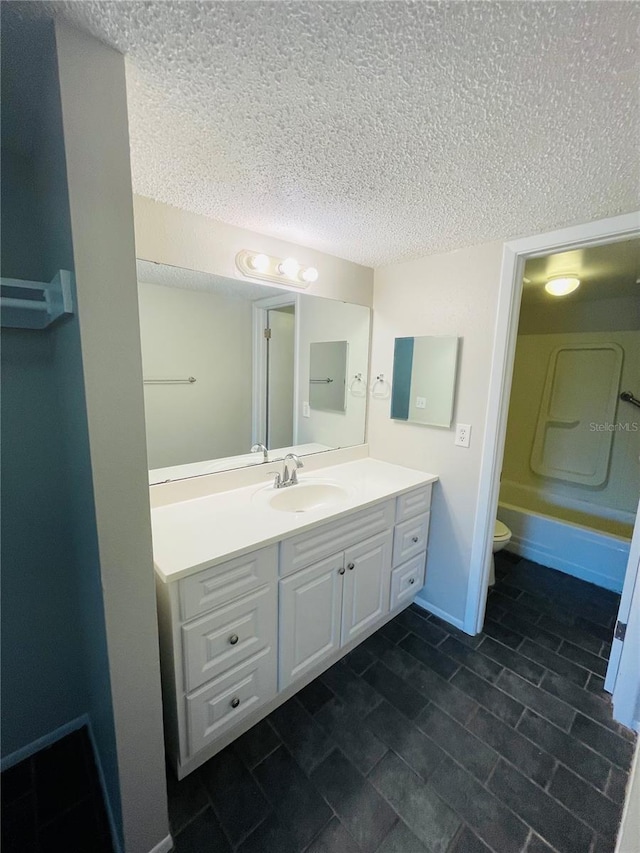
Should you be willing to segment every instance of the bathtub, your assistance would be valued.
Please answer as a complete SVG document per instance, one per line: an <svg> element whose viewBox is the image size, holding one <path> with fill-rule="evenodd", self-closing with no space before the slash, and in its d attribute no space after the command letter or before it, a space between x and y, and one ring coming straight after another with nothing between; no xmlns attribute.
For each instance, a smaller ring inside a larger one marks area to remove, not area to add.
<svg viewBox="0 0 640 853"><path fill-rule="evenodd" d="M536 489L504 480L501 485L497 517L510 528L513 535L507 550L548 567L556 569L615 592L621 593L628 559L630 543L635 517L633 513L598 507L586 502L558 496L552 496L556 503Z"/></svg>

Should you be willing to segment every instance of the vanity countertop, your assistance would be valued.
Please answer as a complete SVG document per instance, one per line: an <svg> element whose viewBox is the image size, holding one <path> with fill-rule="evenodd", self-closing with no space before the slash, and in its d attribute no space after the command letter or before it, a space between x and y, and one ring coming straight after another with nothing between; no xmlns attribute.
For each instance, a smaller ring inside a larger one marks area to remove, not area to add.
<svg viewBox="0 0 640 853"><path fill-rule="evenodd" d="M151 509L154 563L158 577L166 583L175 581L215 564L311 529L335 517L355 512L383 499L392 497L438 480L436 475L368 458L358 460L315 470L307 475L303 471L299 473L300 483L330 481L344 486L348 494L340 503L299 512L283 512L270 507L267 498L275 491L270 483L247 486Z"/></svg>

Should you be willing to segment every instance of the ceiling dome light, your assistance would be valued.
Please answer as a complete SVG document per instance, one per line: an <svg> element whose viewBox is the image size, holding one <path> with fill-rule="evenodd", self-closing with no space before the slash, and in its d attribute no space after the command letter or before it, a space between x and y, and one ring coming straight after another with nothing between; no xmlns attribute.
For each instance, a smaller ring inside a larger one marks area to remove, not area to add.
<svg viewBox="0 0 640 853"><path fill-rule="evenodd" d="M309 267L304 269L301 273L301 278L304 282L309 283L313 283L318 280L319 274L317 269L313 267Z"/></svg>
<svg viewBox="0 0 640 853"><path fill-rule="evenodd" d="M549 279L545 285L545 290L552 295L557 296L564 296L576 290L580 285L580 279L576 277L565 277L556 277Z"/></svg>
<svg viewBox="0 0 640 853"><path fill-rule="evenodd" d="M258 272L264 273L268 270L269 266L269 257L265 254L257 254L250 258L249 263L252 268Z"/></svg>
<svg viewBox="0 0 640 853"><path fill-rule="evenodd" d="M295 279L297 276L300 268L299 264L293 257L287 258L278 265L278 271L283 275L291 279Z"/></svg>

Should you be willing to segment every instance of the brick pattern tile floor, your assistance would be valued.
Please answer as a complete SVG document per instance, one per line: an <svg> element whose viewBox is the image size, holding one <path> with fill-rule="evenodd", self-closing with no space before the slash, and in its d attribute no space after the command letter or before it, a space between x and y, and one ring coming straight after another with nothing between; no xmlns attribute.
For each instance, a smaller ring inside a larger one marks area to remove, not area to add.
<svg viewBox="0 0 640 853"><path fill-rule="evenodd" d="M608 697L602 690L619 595L502 552L496 559L497 582L489 596L483 634L472 638L413 605L217 756L180 783L169 773L170 821L178 853L476 853L612 853L634 746L634 734L613 722Z"/></svg>
<svg viewBox="0 0 640 853"><path fill-rule="evenodd" d="M108 821L93 752L87 729L81 728L2 773L2 853L112 853L113 849Z"/></svg>

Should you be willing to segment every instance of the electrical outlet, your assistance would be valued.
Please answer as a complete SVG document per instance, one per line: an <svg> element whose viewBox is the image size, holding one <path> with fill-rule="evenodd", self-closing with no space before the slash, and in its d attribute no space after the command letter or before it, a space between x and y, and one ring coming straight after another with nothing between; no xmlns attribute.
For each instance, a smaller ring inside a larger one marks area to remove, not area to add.
<svg viewBox="0 0 640 853"><path fill-rule="evenodd" d="M467 424L456 424L455 441L455 445L468 448L470 444L471 425Z"/></svg>
<svg viewBox="0 0 640 853"><path fill-rule="evenodd" d="M303 402L303 417L308 418L310 417L310 407L309 402Z"/></svg>
<svg viewBox="0 0 640 853"><path fill-rule="evenodd" d="M416 408L419 409L425 409L426 407L426 398L418 396L417 398L416 396Z"/></svg>

